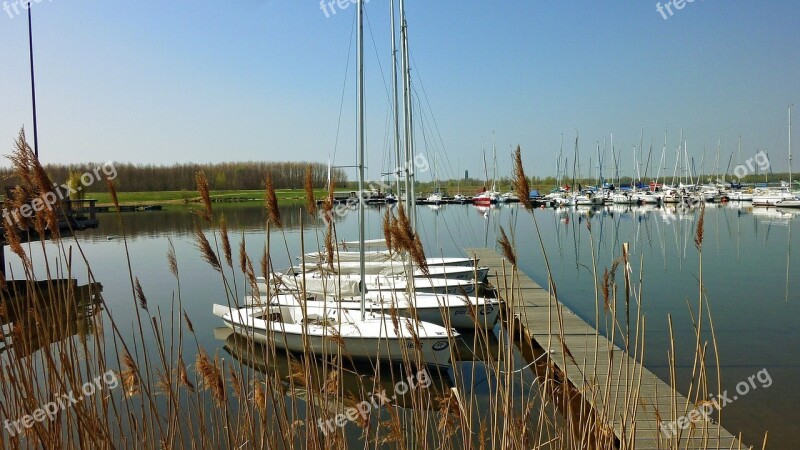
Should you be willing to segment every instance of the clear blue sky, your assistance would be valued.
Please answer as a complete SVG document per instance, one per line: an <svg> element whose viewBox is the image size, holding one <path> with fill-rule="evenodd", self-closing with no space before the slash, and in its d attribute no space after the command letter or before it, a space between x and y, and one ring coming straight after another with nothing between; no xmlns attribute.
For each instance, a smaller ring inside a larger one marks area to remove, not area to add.
<svg viewBox="0 0 800 450"><path fill-rule="evenodd" d="M591 1L555 2L512 0L500 2L406 1L415 88L426 116L418 125L417 149L436 154L441 179L469 169L472 176L483 176L482 138L488 150L495 130L500 175L509 174L509 146L521 144L528 172L538 175L554 174L560 135L565 133L565 151L571 160L576 130L579 134L584 174L597 143L612 134L630 156L644 125L646 149L652 139L659 158L665 129L669 129L669 170L681 127L697 163L707 146L706 167L711 167L718 139L722 140L723 167L741 134L745 155L766 147L777 171L787 169L787 105L796 102L796 141L800 141L800 7L796 1L695 0L664 21L653 2ZM123 161L158 164L242 160L326 160L338 142L336 164L353 164L355 159L354 4L328 17L314 0L125 1L44 0L33 5L41 159L46 162ZM366 4L368 19L366 56L367 102L370 179L386 168L390 70L388 0L372 0ZM26 17L0 11L0 138L6 155L20 126L31 128ZM626 172L634 164L629 156L624 156ZM344 85L343 121L338 118Z"/></svg>

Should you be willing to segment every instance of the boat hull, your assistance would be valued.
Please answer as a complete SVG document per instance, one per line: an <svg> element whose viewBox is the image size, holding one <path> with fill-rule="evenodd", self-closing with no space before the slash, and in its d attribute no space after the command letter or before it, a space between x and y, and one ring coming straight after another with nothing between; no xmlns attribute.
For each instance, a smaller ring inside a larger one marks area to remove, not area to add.
<svg viewBox="0 0 800 450"><path fill-rule="evenodd" d="M500 312L500 303L495 299L468 297L457 295L419 295L412 299L407 296L386 294L376 295L369 294L364 308L368 313L381 314L388 314L394 311L399 315L405 317L412 317L422 321L463 330L492 328L498 320ZM306 304L318 309L325 308L339 308L347 310L354 314L360 313L361 304L359 297L339 300L326 299L307 300ZM269 302L274 305L294 305L298 302L293 296L278 295L269 300L263 296L260 301Z"/></svg>
<svg viewBox="0 0 800 450"><path fill-rule="evenodd" d="M414 338L409 335L399 338L385 334L368 336L349 329L353 325L332 326L288 323L278 320L267 320L255 319L249 315L249 311L261 309L269 316L272 312L286 307L246 308L239 310L230 308L222 317L225 324L240 336L296 353L310 352L319 357L335 357L341 352L353 358L373 361L384 360L403 362L409 360L435 366L449 366L450 362L449 342L447 336L429 336L421 334ZM391 333L391 321L387 318L383 318L384 324L376 329L385 329L386 333ZM401 323L398 328L401 333L406 325ZM328 312L333 315L339 313L335 308ZM215 314L219 309L218 304L215 308Z"/></svg>

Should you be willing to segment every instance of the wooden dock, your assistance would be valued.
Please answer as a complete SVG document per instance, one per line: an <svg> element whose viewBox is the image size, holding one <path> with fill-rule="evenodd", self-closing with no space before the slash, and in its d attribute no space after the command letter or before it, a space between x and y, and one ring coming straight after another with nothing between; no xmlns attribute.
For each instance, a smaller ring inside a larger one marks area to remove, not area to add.
<svg viewBox="0 0 800 450"><path fill-rule="evenodd" d="M699 412L700 408L638 362L642 358L634 358L610 341L522 272L514 276L514 302L506 302L507 315L523 338L518 345L531 348L520 348L524 358L533 366L533 359L547 355L549 362L555 366L592 411L592 418L613 429L619 448L648 450L677 449L749 449L729 432L717 424L703 419ZM473 255L480 259L480 265L489 267L491 276L501 298L511 285L511 265L491 248L466 249L468 255ZM587 420L582 414L579 421ZM680 428L681 423L689 426Z"/></svg>

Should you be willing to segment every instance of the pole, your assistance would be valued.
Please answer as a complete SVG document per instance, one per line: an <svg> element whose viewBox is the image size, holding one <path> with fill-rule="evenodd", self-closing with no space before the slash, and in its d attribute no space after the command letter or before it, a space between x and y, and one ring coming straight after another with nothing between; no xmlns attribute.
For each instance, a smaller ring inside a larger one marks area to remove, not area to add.
<svg viewBox="0 0 800 450"><path fill-rule="evenodd" d="M405 164L401 164L400 138L399 123L398 81L397 74L397 60L395 14L394 0L390 0L391 16L391 31L392 41L391 45L392 57L392 76L393 88L394 110L394 130L395 154L397 167L396 178L396 194L399 198L401 184L400 173Z"/></svg>
<svg viewBox="0 0 800 450"><path fill-rule="evenodd" d="M33 121L33 129L34 151L35 156L38 158L38 132L37 119L36 100L35 87L34 64L32 34L32 22L31 13L32 5L30 1L27 8L28 12L28 21L29 43L30 74L31 80L32 105Z"/></svg>
<svg viewBox="0 0 800 450"><path fill-rule="evenodd" d="M366 292L365 281L365 215L364 178L365 153L364 146L365 142L364 117L364 63L363 40L363 1L358 0L358 38L357 42L358 64L358 87L357 92L358 136L357 140L358 152L358 163L359 213L360 290L361 298L361 319L365 320L366 316L365 311L365 296Z"/></svg>
<svg viewBox="0 0 800 450"><path fill-rule="evenodd" d="M412 122L411 99L410 65L408 49L407 23L405 13L405 5L404 0L400 0L399 5L400 10L402 63L404 107L405 160L406 180L406 204L412 226L416 229L415 197L414 186L413 147L413 133Z"/></svg>

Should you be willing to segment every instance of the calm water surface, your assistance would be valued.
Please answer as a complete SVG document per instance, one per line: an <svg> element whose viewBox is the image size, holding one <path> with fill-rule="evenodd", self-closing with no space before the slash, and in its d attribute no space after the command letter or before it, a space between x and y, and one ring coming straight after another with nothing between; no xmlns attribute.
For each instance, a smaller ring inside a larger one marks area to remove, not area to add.
<svg viewBox="0 0 800 450"><path fill-rule="evenodd" d="M760 443L768 429L770 448L794 449L793 435L800 430L795 421L795 402L800 400L800 328L800 276L800 212L760 209L732 204L706 207L702 259L704 288L710 305L719 351L723 389L734 392L737 384L765 368L772 384L762 383L722 409L724 424L731 432L742 431L747 444ZM595 323L596 298L592 272L592 242L599 274L621 255L622 243L629 243L633 280L642 278L641 307L647 323L645 364L661 378L669 381L668 359L669 341L668 315L672 316L679 376L690 377L695 341L691 314L696 314L699 291L700 256L693 242L700 211L612 206L595 210L536 210L536 217L561 301L589 323ZM125 213L121 216L134 276L140 279L152 309L170 310L176 286L166 262L167 238L174 240L181 277L182 305L193 322L201 345L213 352L226 344L213 334L220 321L211 314L211 304L226 301L220 276L198 257L192 234L194 217L187 208L176 207L160 212ZM435 209L420 206L418 226L428 255L462 256L464 247L494 246L501 226L513 236L521 269L544 287L547 275L541 249L529 214L513 205L483 211L471 206L450 205ZM134 316L125 247L118 217L104 214L98 229L80 233L78 237L96 279L103 284L105 299L117 320ZM243 237L250 255L260 255L265 241L263 208L258 204L215 207L225 215L236 248ZM271 235L273 261L276 268L286 267L300 252L300 207L282 208L285 231ZM315 250L322 239L322 227L304 215L306 249ZM338 239L356 239L357 213L337 219ZM381 209L368 209L367 238L381 237ZM6 256L13 271L21 270L16 257ZM489 388L490 383L475 384L477 394ZM81 283L87 282L87 274L75 273ZM713 352L709 352L708 363L713 366ZM193 342L185 351L193 352Z"/></svg>

